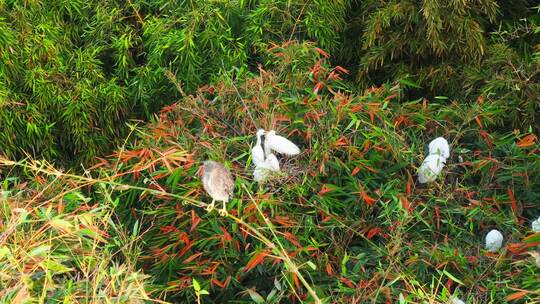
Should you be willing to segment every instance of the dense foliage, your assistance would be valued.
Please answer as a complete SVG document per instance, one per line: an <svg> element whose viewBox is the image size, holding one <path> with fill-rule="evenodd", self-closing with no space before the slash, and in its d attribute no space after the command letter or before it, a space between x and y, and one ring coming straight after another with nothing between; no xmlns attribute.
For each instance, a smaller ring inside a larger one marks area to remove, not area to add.
<svg viewBox="0 0 540 304"><path fill-rule="evenodd" d="M540 56L540 7L535 7L535 1L520 0L450 1L427 0L423 1L387 1L369 0L360 2L356 19L349 23L350 29L347 38L357 42L345 45L343 59L353 65L359 64L358 80L365 85L384 82L394 79L411 79L420 86L412 93L417 96L432 96L443 95L464 100L473 101L481 96L497 102L508 115L497 118L500 123L517 127L533 125L538 129L539 121L536 113L540 110Z"/></svg>
<svg viewBox="0 0 540 304"><path fill-rule="evenodd" d="M177 75L184 92L190 92L228 71L235 78L265 62L264 48L291 39L316 41L318 45L334 55L332 62L346 66L353 71L351 78L359 89L399 79L415 82L421 87L408 89L412 95L429 96L443 95L474 100L480 96L497 100L509 115L498 119L517 128L537 124L536 113L539 105L538 56L540 14L532 1L454 1L447 3L433 0L421 1L239 1L83 1L0 1L0 98L1 116L0 148L6 155L19 157L26 153L67 160L84 161L110 150L126 132L125 120L131 118L148 118L161 107L172 102L180 95L166 75Z"/></svg>
<svg viewBox="0 0 540 304"><path fill-rule="evenodd" d="M474 303L502 303L510 299L535 300L540 287L536 266L526 252L540 243L538 234L530 236L530 223L539 213L540 162L536 137L528 132L498 132L493 119L500 114L496 102L465 104L442 98L403 100L403 85L397 84L371 88L360 95L353 94L341 79L347 70L329 65L325 52L309 44L293 43L274 47L266 54L274 63L240 81L225 77L214 85L202 87L195 94L161 110L153 123L143 128L134 128L130 142L109 159L102 159L82 176L66 174L42 163L4 161L5 167L26 172L27 182L65 186L45 190L57 196L47 197L49 226L62 228L64 218L71 221L75 200L86 206L96 201L115 210L114 226L104 235L111 250L129 248L126 261L137 264L147 275L146 293L172 302L227 303L279 303L288 302L361 303L365 301L416 303L426 302L445 303L453 294ZM288 136L302 147L302 155L282 162L284 175L262 185L253 182L250 150L257 127L272 128ZM230 216L222 218L201 208L210 200L204 193L197 173L201 162L209 158L225 162L236 176L235 197L228 205ZM416 183L415 171L425 154L426 143L439 134L451 138L452 155L442 177L434 184L423 186ZM485 234L492 228L500 229L505 235L505 246L499 253L486 253L483 246ZM74 276L85 268L68 260L56 261L72 267ZM63 285L65 274L52 274L51 282ZM30 297L45 299L49 297L35 292ZM8 180L6 188L22 187ZM12 237L7 248L17 246ZM71 231L73 236L86 237L79 232ZM131 231L127 236L117 231Z"/></svg>
<svg viewBox="0 0 540 304"><path fill-rule="evenodd" d="M0 149L5 155L19 157L26 153L67 160L85 161L114 148L115 140L124 137L126 129L125 121L129 118L148 118L161 107L174 101L180 95L167 76L168 72L178 76L184 90L190 92L222 72L234 69L240 72L262 60L257 54L274 40L281 41L290 38L312 38L320 41L323 46L330 45L337 40L338 32L343 26L344 3L338 1L334 3L302 1L293 4L288 1L126 1L4 1L0 2Z"/></svg>
<svg viewBox="0 0 540 304"><path fill-rule="evenodd" d="M467 1L409 0L235 0L231 1L165 0L41 1L0 0L0 302L94 303L134 303L166 301L176 303L447 303L454 296L476 303L533 302L540 298L538 269L530 255L539 254L540 233L531 232L531 221L540 216L540 117L540 8L534 0L471 0ZM282 158L282 173L264 184L253 182L250 150L257 128L273 129L297 143L303 152L298 156ZM207 159L222 161L236 178L233 200L228 205L229 216L221 217L203 209L210 200L201 187L200 164ZM442 175L432 184L420 185L415 174L426 154L426 144L438 135L450 139L451 155ZM485 252L484 235L494 227L504 233L504 247L496 253Z"/></svg>

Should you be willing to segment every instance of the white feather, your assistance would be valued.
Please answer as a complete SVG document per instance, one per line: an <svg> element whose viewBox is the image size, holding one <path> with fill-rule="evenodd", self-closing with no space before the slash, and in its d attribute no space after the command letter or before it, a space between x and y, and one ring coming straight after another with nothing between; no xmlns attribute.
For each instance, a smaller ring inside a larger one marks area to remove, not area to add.
<svg viewBox="0 0 540 304"><path fill-rule="evenodd" d="M442 137L438 137L430 142L429 145L429 154L432 155L439 155L445 158L449 158L450 154L450 148L448 143L447 140Z"/></svg>
<svg viewBox="0 0 540 304"><path fill-rule="evenodd" d="M265 156L264 151L262 146L261 137L265 132L265 130L261 129L260 128L257 132L257 140L255 145L252 149L251 152L252 156L252 160L255 166L259 166L263 164L265 161Z"/></svg>
<svg viewBox="0 0 540 304"><path fill-rule="evenodd" d="M533 221L531 225L532 231L536 233L540 232L540 216L537 220Z"/></svg>
<svg viewBox="0 0 540 304"><path fill-rule="evenodd" d="M260 167L256 167L253 172L253 177L256 182L261 182L267 179L271 171L266 168L262 167L258 166Z"/></svg>
<svg viewBox="0 0 540 304"><path fill-rule="evenodd" d="M492 229L486 236L486 240L485 238L486 244L486 249L490 252L495 252L501 248L503 240L503 235L498 230Z"/></svg>
<svg viewBox="0 0 540 304"><path fill-rule="evenodd" d="M280 169L280 165L278 160L276 156L272 153L271 153L267 155L266 156L265 164L272 170L275 171L279 171Z"/></svg>
<svg viewBox="0 0 540 304"><path fill-rule="evenodd" d="M460 299L455 297L451 297L450 302L449 304L467 304L464 301Z"/></svg>
<svg viewBox="0 0 540 304"><path fill-rule="evenodd" d="M267 132L264 145L264 150L266 155L269 155L273 151L284 154L289 155L295 155L300 153L300 149L292 142L284 137L277 135L275 131L273 130Z"/></svg>
<svg viewBox="0 0 540 304"><path fill-rule="evenodd" d="M267 179L273 174L280 171L280 167L279 162L277 158L274 154L270 153L270 154L266 156L266 160L261 164L255 167L253 174L255 182L261 182Z"/></svg>
<svg viewBox="0 0 540 304"><path fill-rule="evenodd" d="M434 181L441 172L444 167L446 162L446 158L438 155L428 155L420 167L418 171L418 181L421 183L426 183Z"/></svg>

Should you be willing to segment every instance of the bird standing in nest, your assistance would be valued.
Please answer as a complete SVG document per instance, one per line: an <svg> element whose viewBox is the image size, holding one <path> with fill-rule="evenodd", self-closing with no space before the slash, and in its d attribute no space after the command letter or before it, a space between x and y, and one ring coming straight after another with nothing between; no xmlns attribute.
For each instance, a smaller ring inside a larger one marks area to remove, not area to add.
<svg viewBox="0 0 540 304"><path fill-rule="evenodd" d="M214 208L215 201L223 201L223 207L219 211L220 215L225 216L227 213L226 204L233 193L234 187L234 180L229 170L222 164L214 161L209 160L204 162L203 166L202 179L203 187L208 194L212 197L212 203L207 206L207 211L212 211Z"/></svg>

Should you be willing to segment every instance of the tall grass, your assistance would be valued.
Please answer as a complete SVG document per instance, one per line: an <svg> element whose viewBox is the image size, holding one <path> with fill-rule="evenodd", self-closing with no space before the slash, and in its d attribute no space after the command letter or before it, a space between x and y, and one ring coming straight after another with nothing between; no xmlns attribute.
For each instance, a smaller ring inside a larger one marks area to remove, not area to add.
<svg viewBox="0 0 540 304"><path fill-rule="evenodd" d="M89 251L73 251L66 260L54 259L72 270L52 276L58 286L70 286L90 299L99 294L110 301L121 295L140 299L153 298L176 303L314 303L446 303L453 295L474 303L537 302L540 292L537 267L527 253L540 244L539 235L530 232L530 221L538 217L540 192L538 141L530 129L508 130L495 125L501 109L489 101L467 103L444 98L406 100L402 93L410 82L397 82L355 94L341 79L349 71L330 64L326 53L307 42L272 46L266 55L272 59L256 73L234 78L227 73L219 82L200 88L195 95L185 95L174 104L161 110L150 125L133 127L131 136L115 154L99 160L82 175L76 175L37 161L1 161L3 173L11 169L26 177L27 187L14 191L18 182L7 180L8 201L15 201L17 192L38 202L31 232L44 240L33 245L14 243L11 250L31 252L40 246L52 244L48 251L86 245ZM250 148L259 127L276 130L298 144L303 151L298 157L282 159L283 174L262 185L252 182ZM202 208L211 200L203 193L198 173L199 165L208 158L224 162L236 177L234 198L228 205L229 216L221 217ZM441 177L428 186L416 184L416 169L426 154L427 142L440 135L450 140L453 152ZM482 248L485 234L494 227L505 235L504 248L493 255ZM86 268L75 262L91 254L99 255L104 267L86 277ZM96 273L111 273L112 264L125 269L111 289L104 288ZM44 299L50 299L51 280L44 280L35 290ZM16 265L32 265L30 260L8 261L3 268L21 269ZM3 221L19 222L17 213L7 212ZM73 285L58 283L57 276L71 278ZM88 213L95 217L89 229L87 222ZM172 86L182 87L171 73ZM0 231L4 235L12 225L3 225ZM51 276L57 268L53 264L47 268ZM9 286L24 286L16 279ZM60 239L67 244L54 246ZM84 278L77 286L75 278ZM98 290L88 294L80 290Z"/></svg>

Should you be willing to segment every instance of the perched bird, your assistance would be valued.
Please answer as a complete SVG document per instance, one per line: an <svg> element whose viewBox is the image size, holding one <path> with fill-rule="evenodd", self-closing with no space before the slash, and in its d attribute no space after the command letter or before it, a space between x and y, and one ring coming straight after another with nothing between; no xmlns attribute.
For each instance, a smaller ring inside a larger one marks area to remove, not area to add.
<svg viewBox="0 0 540 304"><path fill-rule="evenodd" d="M540 232L540 216L539 218L531 223L531 227L533 232L537 233Z"/></svg>
<svg viewBox="0 0 540 304"><path fill-rule="evenodd" d="M503 239L503 235L498 230L492 229L486 236L486 240L485 238L486 244L486 249L490 252L495 252L499 250L502 246Z"/></svg>
<svg viewBox="0 0 540 304"><path fill-rule="evenodd" d="M444 167L446 162L446 158L438 155L428 155L425 159L422 164L418 170L418 181L421 183L426 183L434 181L441 172Z"/></svg>
<svg viewBox="0 0 540 304"><path fill-rule="evenodd" d="M442 137L438 137L430 142L428 146L429 148L429 154L432 155L439 155L445 158L445 159L449 158L450 154L450 148L448 143L446 139Z"/></svg>
<svg viewBox="0 0 540 304"><path fill-rule="evenodd" d="M279 161L274 153L270 153L266 154L264 146L265 140L265 135L266 131L263 129L259 129L256 134L257 140L255 145L251 151L252 155L252 159L255 166L254 173L253 171L255 181L260 182L268 178L272 171L280 171L280 166Z"/></svg>
<svg viewBox="0 0 540 304"><path fill-rule="evenodd" d="M300 153L300 149L292 142L284 137L277 135L275 131L271 130L266 133L265 136L264 147L265 155L267 156L273 152L271 151L288 155L296 155Z"/></svg>
<svg viewBox="0 0 540 304"><path fill-rule="evenodd" d="M206 160L203 165L202 179L203 187L208 194L212 197L212 203L207 206L207 211L212 211L214 207L215 201L223 201L223 207L219 212L222 216L227 215L226 204L233 193L234 187L234 180L229 170L222 164L211 160L210 160Z"/></svg>
<svg viewBox="0 0 540 304"><path fill-rule="evenodd" d="M252 148L251 152L252 156L252 160L255 166L259 166L263 164L265 161L265 153L262 144L264 141L263 137L266 131L263 129L259 129L256 134L257 138L256 145Z"/></svg>

